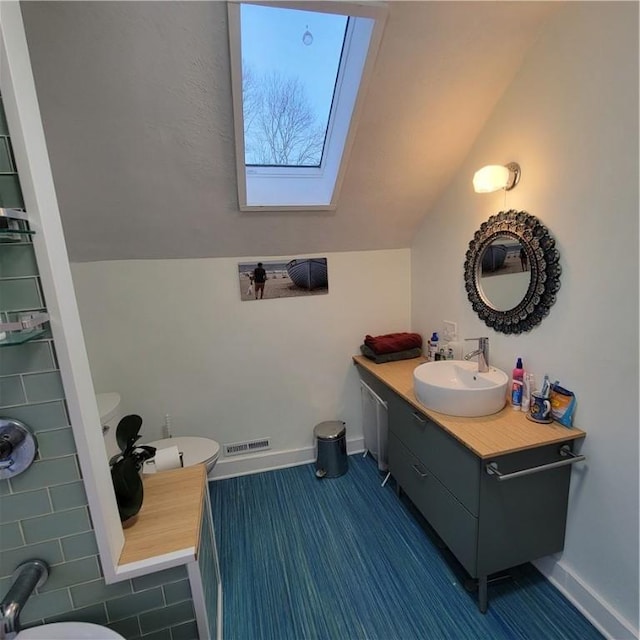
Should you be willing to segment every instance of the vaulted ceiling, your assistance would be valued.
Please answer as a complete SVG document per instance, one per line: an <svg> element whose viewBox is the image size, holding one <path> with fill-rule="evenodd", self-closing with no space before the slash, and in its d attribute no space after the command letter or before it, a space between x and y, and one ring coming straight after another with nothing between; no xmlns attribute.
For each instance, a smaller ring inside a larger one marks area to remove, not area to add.
<svg viewBox="0 0 640 640"><path fill-rule="evenodd" d="M331 212L241 213L238 208L226 10L225 2L23 2L21 3L41 111L71 261L126 259L298 255L308 253L409 247L416 229L460 165L499 98L512 79L542 25L560 2L389 2L389 16L346 171L337 210Z"/></svg>

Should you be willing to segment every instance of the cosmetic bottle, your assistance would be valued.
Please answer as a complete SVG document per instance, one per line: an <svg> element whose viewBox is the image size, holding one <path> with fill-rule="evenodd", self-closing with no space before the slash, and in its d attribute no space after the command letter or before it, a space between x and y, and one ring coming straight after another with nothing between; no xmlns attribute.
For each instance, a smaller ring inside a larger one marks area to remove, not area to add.
<svg viewBox="0 0 640 640"><path fill-rule="evenodd" d="M524 371L521 357L517 358L517 362L512 374L512 381L511 402L513 410L521 410L523 390Z"/></svg>
<svg viewBox="0 0 640 640"><path fill-rule="evenodd" d="M437 361L438 347L439 338L437 332L433 332L433 333L429 341L429 361Z"/></svg>
<svg viewBox="0 0 640 640"><path fill-rule="evenodd" d="M527 412L529 411L531 398L531 394L535 389L535 378L534 374L530 373L525 373L523 381L522 396L521 410Z"/></svg>

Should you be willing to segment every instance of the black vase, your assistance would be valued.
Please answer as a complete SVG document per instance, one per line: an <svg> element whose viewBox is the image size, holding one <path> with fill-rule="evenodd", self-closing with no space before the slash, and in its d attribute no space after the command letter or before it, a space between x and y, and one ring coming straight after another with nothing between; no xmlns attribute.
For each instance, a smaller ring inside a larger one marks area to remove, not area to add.
<svg viewBox="0 0 640 640"><path fill-rule="evenodd" d="M111 470L111 475L121 522L124 528L128 527L135 523L143 501L143 484L139 472L139 462L133 457L123 457L112 465Z"/></svg>

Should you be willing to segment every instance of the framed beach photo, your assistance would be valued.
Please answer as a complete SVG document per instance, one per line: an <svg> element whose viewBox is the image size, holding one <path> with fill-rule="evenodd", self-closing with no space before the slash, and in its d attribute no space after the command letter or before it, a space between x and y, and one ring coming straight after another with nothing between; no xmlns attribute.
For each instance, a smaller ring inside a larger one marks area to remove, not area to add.
<svg viewBox="0 0 640 640"><path fill-rule="evenodd" d="M238 278L241 300L246 301L295 297L300 296L328 294L328 274L326 258L296 258L290 260L262 261L239 263L238 268Z"/></svg>

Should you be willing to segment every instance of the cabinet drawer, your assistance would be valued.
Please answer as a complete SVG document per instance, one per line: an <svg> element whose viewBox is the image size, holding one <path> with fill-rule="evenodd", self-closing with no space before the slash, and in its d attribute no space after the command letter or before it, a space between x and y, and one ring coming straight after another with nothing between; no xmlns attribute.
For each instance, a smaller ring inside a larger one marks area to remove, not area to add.
<svg viewBox="0 0 640 640"><path fill-rule="evenodd" d="M390 432L388 442L388 453L389 469L395 479L419 510L425 515L428 506L426 501L428 472L426 467Z"/></svg>
<svg viewBox="0 0 640 640"><path fill-rule="evenodd" d="M402 443L398 438L389 434L389 468L396 481L468 572L475 577L477 573L477 551L478 519L468 512L440 482Z"/></svg>
<svg viewBox="0 0 640 640"><path fill-rule="evenodd" d="M481 483L482 519L479 531L479 568L482 573L490 573L563 550L569 493L571 466L565 466L511 479L501 482L494 476L483 473ZM553 445L502 456L495 459L501 472L506 474L546 465L562 459L558 452L560 445Z"/></svg>
<svg viewBox="0 0 640 640"><path fill-rule="evenodd" d="M480 471L481 467L479 458L411 405L393 393L389 401L389 429L419 460L423 464L431 470L435 475L473 515L478 516Z"/></svg>

